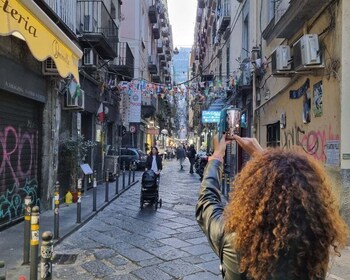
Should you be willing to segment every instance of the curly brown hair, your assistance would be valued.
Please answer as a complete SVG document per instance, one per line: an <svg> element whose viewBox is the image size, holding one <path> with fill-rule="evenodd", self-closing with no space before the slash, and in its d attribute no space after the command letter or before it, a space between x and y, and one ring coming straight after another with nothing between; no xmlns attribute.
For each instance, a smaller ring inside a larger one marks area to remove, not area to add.
<svg viewBox="0 0 350 280"><path fill-rule="evenodd" d="M240 271L247 275L249 279L264 280L270 277L281 279L325 279L329 260L330 246L334 248L335 253L340 255L338 249L347 243L348 227L340 215L338 206L325 170L321 165L303 152L297 151L287 151L277 148L267 150L251 159L237 176L233 183L234 188L231 192L230 201L225 209L225 232L229 233L236 232L236 237L233 244L240 256Z"/></svg>

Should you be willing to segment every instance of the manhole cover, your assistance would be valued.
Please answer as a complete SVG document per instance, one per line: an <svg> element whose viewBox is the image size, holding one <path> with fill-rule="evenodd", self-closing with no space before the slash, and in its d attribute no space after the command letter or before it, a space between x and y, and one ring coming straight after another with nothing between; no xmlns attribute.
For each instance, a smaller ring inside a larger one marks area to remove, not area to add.
<svg viewBox="0 0 350 280"><path fill-rule="evenodd" d="M74 264L77 258L78 254L56 254L52 262L61 265Z"/></svg>

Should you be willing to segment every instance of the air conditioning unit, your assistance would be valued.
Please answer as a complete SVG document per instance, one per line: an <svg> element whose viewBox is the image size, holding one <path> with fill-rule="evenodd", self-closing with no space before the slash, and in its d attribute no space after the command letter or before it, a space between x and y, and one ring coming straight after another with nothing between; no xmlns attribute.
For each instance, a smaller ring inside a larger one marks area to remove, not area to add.
<svg viewBox="0 0 350 280"><path fill-rule="evenodd" d="M293 46L293 62L295 71L306 70L314 68L322 68L325 66L321 64L321 51L319 45L319 39L317 34L306 34L299 39Z"/></svg>
<svg viewBox="0 0 350 280"><path fill-rule="evenodd" d="M84 110L85 108L85 93L84 91L80 89L80 94L71 94L67 89L64 99L65 97L64 104L64 108L62 109L69 110Z"/></svg>
<svg viewBox="0 0 350 280"><path fill-rule="evenodd" d="M93 49L91 48L84 48L83 65L89 66L97 64L95 62Z"/></svg>
<svg viewBox="0 0 350 280"><path fill-rule="evenodd" d="M287 45L279 45L272 54L271 59L272 57L272 64L271 62L272 68L272 74L285 73L285 71L290 71L291 69L291 64L290 47Z"/></svg>
<svg viewBox="0 0 350 280"><path fill-rule="evenodd" d="M44 62L43 60L42 67L42 71L43 75L55 76L59 76L59 74L56 66L55 63L52 58L48 57Z"/></svg>

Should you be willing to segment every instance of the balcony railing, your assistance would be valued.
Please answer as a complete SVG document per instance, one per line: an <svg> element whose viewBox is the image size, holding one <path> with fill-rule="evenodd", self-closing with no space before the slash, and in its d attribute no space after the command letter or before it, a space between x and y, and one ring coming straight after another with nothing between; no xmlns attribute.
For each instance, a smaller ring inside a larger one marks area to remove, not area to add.
<svg viewBox="0 0 350 280"><path fill-rule="evenodd" d="M149 18L151 23L157 23L157 10L155 5L153 5L149 7L149 13L148 11Z"/></svg>
<svg viewBox="0 0 350 280"><path fill-rule="evenodd" d="M157 56L155 55L151 55L150 57L149 55L148 64L148 69L151 75L152 74L156 74L158 73L158 69L157 65L158 63Z"/></svg>
<svg viewBox="0 0 350 280"><path fill-rule="evenodd" d="M129 46L127 42L119 42L118 45L118 56L110 66L115 71L131 80L134 76L134 57Z"/></svg>
<svg viewBox="0 0 350 280"><path fill-rule="evenodd" d="M61 19L75 34L76 30L76 16L77 6L75 1L60 1L60 3L59 4L57 0L44 0L44 1Z"/></svg>
<svg viewBox="0 0 350 280"><path fill-rule="evenodd" d="M80 40L82 45L86 44L88 46L94 43L98 43L95 47L96 50L102 58L107 59L116 57L117 53L118 32L118 28L103 2L104 1L99 0L95 1L89 0L82 1L77 1L77 21L78 25L77 27L79 31L83 36Z"/></svg>
<svg viewBox="0 0 350 280"><path fill-rule="evenodd" d="M220 7L219 5L217 9L219 15L218 26L218 32L222 33L223 32L224 32L227 27L230 23L231 17L231 5L230 0L223 0Z"/></svg>

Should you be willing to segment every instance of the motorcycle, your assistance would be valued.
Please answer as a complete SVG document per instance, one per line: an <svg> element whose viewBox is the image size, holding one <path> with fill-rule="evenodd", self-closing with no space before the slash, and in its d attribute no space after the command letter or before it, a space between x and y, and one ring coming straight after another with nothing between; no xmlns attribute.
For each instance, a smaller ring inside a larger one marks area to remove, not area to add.
<svg viewBox="0 0 350 280"><path fill-rule="evenodd" d="M199 174L200 178L200 181L202 181L203 177L204 170L208 162L208 157L212 154L208 154L206 153L204 154L197 154L196 157L195 161L195 165L194 165L196 173Z"/></svg>

